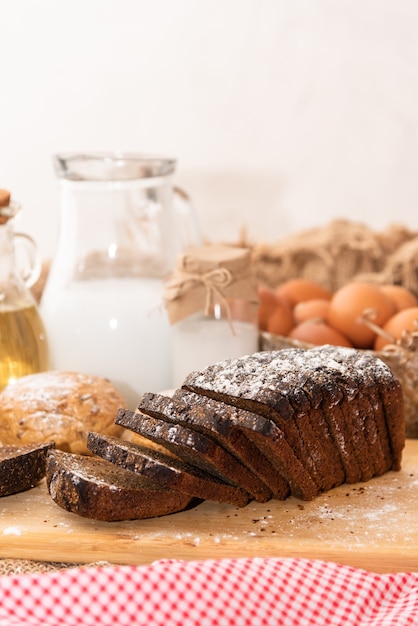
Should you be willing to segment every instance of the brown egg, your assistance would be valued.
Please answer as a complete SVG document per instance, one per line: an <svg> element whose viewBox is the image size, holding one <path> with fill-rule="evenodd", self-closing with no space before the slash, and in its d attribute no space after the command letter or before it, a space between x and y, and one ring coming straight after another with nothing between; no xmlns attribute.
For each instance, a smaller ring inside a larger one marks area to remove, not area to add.
<svg viewBox="0 0 418 626"><path fill-rule="evenodd" d="M294 307L293 312L294 319L296 324L312 319L317 319L326 320L329 308L330 301L326 299L322 299L318 298L297 303Z"/></svg>
<svg viewBox="0 0 418 626"><path fill-rule="evenodd" d="M399 311L404 309L418 306L418 300L412 292L406 288L400 285L385 284L380 286L381 291L391 299L394 303L397 311Z"/></svg>
<svg viewBox="0 0 418 626"><path fill-rule="evenodd" d="M292 309L288 302L283 298L276 296L277 300L275 311L270 316L267 323L267 332L278 335L286 336L293 327L294 326L294 322Z"/></svg>
<svg viewBox="0 0 418 626"><path fill-rule="evenodd" d="M300 278L292 278L294 279L289 279L276 288L276 293L290 302L292 306L293 306L300 302L320 298L330 300L332 296L332 292L321 284L311 280Z"/></svg>
<svg viewBox="0 0 418 626"><path fill-rule="evenodd" d="M258 289L259 304L258 315L258 326L260 330L266 331L269 318L275 310L275 309L278 304L279 300L275 291L265 286L259 286Z"/></svg>
<svg viewBox="0 0 418 626"><path fill-rule="evenodd" d="M383 336L378 335L375 340L374 345L374 349L378 351L382 350L383 347L401 338L405 331L414 331L418 332L418 307L411 307L398 312L389 319L383 327L383 331L393 338L393 341Z"/></svg>
<svg viewBox="0 0 418 626"><path fill-rule="evenodd" d="M352 347L351 342L341 333L337 330L329 326L326 322L322 321L309 320L296 325L289 333L289 338L317 345L323 345L327 344L332 345L348 347Z"/></svg>
<svg viewBox="0 0 418 626"><path fill-rule="evenodd" d="M376 334L374 330L367 325L361 317L367 313L373 325L382 326L393 315L395 308L393 303L380 289L377 285L352 282L338 289L331 300L327 320L330 326L341 332L357 348L371 348Z"/></svg>

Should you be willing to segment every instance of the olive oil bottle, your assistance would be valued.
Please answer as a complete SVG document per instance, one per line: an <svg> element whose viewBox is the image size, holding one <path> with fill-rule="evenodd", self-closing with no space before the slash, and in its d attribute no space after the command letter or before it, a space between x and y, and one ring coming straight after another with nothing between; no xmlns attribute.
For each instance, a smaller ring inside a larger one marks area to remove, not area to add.
<svg viewBox="0 0 418 626"><path fill-rule="evenodd" d="M49 353L46 332L35 301L29 289L34 284L39 276L40 268L36 247L32 239L26 235L13 233L13 219L20 207L17 203L10 200L10 194L4 190L0 190L0 390L22 376L47 370L49 366ZM24 246L28 266L21 272L16 266L15 246Z"/></svg>
<svg viewBox="0 0 418 626"><path fill-rule="evenodd" d="M0 390L18 378L30 374L47 370L49 365L48 348L45 330L36 307L32 305L27 307L8 311L0 310Z"/></svg>

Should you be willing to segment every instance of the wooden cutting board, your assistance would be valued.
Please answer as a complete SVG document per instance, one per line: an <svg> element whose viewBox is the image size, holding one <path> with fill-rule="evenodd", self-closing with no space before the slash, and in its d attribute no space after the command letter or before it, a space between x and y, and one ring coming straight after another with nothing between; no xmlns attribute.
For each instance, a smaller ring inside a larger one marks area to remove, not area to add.
<svg viewBox="0 0 418 626"><path fill-rule="evenodd" d="M291 498L283 502L271 501L265 504L250 504L242 509L206 501L190 510L161 518L128 522L108 523L85 519L60 509L50 498L44 482L28 492L2 498L0 502L0 557L74 563L90 563L104 560L112 563L141 565L163 558L192 560L220 557L306 557L332 561L378 572L418 571L418 440L409 440L404 451L403 466L401 472L391 472L365 483L341 486L319 497L312 502L304 502Z"/></svg>

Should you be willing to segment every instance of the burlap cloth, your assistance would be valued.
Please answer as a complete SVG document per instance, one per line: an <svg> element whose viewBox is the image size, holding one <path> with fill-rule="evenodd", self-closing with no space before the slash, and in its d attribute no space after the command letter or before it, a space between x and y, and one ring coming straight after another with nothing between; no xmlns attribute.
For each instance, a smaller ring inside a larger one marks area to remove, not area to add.
<svg viewBox="0 0 418 626"><path fill-rule="evenodd" d="M272 243L254 243L246 241L246 234L242 233L239 245L249 245L252 249L252 256L255 272L259 282L273 288L289 278L299 277L318 281L333 291L354 279L378 283L391 283L403 285L418 295L418 233L400 225L394 224L379 232L374 230L365 224L343 219L336 219L325 226L303 231Z"/></svg>
<svg viewBox="0 0 418 626"><path fill-rule="evenodd" d="M34 574L73 568L98 566L96 567L102 567L112 565L108 562L104 561L100 561L93 563L85 564L71 563L49 562L36 561L21 559L0 559L0 576L11 575Z"/></svg>

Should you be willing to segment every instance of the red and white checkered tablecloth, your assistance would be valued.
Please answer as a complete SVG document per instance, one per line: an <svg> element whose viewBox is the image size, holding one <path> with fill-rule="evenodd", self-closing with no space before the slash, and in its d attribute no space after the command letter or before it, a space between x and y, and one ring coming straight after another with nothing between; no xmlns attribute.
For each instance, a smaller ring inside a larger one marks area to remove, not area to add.
<svg viewBox="0 0 418 626"><path fill-rule="evenodd" d="M405 626L418 625L418 573L378 574L317 560L265 558L242 558L185 562L165 560L146 566L113 566L77 568L46 573L6 576L0 577L0 626L262 626L266 625L283 626L339 625L350 626Z"/></svg>

